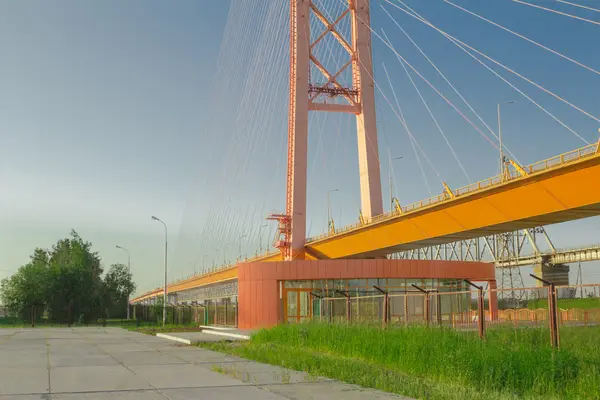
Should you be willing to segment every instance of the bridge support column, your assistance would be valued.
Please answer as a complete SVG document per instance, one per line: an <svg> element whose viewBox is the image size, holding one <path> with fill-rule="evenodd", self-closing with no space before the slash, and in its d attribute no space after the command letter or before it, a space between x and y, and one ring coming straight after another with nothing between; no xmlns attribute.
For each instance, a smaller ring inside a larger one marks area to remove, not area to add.
<svg viewBox="0 0 600 400"><path fill-rule="evenodd" d="M497 284L496 280L491 280L493 281L489 281L488 292L488 310L490 314L490 319L495 322L498 318L498 303Z"/></svg>
<svg viewBox="0 0 600 400"><path fill-rule="evenodd" d="M534 266L534 274L543 279L553 282L556 286L569 285L569 278L570 266L566 264L558 264L554 265L550 264L538 264ZM558 287L557 292L559 298L569 297L569 288L562 288ZM547 292L546 288L536 290L538 298L547 298ZM539 280L535 285L541 288L545 286Z"/></svg>
<svg viewBox="0 0 600 400"><path fill-rule="evenodd" d="M370 219L375 216L383 213L383 206L381 182L375 104L375 89L373 77L372 50L370 20L370 0L356 0L352 12L352 26L353 46L355 50L355 57L353 61L353 69L354 83L358 92L358 99L361 106L361 111L357 116L357 132L362 213L365 218Z"/></svg>
<svg viewBox="0 0 600 400"><path fill-rule="evenodd" d="M310 0L293 0L290 4L290 98L289 106L287 187L287 197L286 212L290 219L291 229L288 237L290 249L285 258L294 259L303 251L306 237L306 207L308 126L310 42Z"/></svg>

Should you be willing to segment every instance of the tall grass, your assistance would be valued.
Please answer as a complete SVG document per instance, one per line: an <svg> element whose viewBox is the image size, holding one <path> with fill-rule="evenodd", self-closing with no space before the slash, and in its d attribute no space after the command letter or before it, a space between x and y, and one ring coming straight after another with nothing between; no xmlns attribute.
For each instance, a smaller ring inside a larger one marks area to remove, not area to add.
<svg viewBox="0 0 600 400"><path fill-rule="evenodd" d="M542 329L500 329L488 330L486 341L481 341L476 334L420 326L383 330L377 327L359 326L306 324L302 325L282 325L272 329L259 331L247 344L238 345L235 351L239 354L264 361L327 375L331 377L412 396L432 398L493 398L529 397L550 398L600 398L600 328L571 328L562 330L563 349L555 351L549 346L549 331ZM395 381L403 381L403 385L397 385Z"/></svg>
<svg viewBox="0 0 600 400"><path fill-rule="evenodd" d="M593 309L600 308L600 298L585 298L581 299L559 299L557 303L558 308L565 309ZM547 299L539 299L535 300L529 300L528 305L527 305L529 309L537 309L539 308L548 309L548 303Z"/></svg>

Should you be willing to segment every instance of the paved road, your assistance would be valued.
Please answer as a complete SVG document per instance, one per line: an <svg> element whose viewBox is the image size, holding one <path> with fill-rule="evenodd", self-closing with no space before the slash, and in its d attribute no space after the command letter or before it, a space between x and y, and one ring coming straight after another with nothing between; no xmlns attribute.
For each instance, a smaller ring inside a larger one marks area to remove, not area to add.
<svg viewBox="0 0 600 400"><path fill-rule="evenodd" d="M399 399L399 397L322 378L314 378L302 373L264 364L253 362L198 348L180 346L170 341L117 328L65 328L41 329L0 329L0 400L60 400L83 399L178 400L189 399L218 400L241 399L245 400L320 399L366 400L375 399Z"/></svg>

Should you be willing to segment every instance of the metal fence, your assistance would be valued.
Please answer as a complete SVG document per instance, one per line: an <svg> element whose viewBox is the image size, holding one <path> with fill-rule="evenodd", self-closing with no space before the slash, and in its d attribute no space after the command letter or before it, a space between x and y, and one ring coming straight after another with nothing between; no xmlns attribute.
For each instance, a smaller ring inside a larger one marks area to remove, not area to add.
<svg viewBox="0 0 600 400"><path fill-rule="evenodd" d="M76 320L70 322L55 320L46 315L43 310L31 314L31 318L25 318L4 313L2 318L0 318L0 325L18 327L26 326L37 327L68 326L157 326L163 325L163 309L162 305L147 305L135 304L130 306L129 310L130 318L98 318L92 321L85 322ZM207 318L209 309L215 310L214 304L211 308L201 305L168 305L166 308L166 325L187 326L211 325ZM234 309L225 307L224 312L223 325L227 324L232 325L237 321L237 305ZM217 314L219 318L222 312L219 308Z"/></svg>
<svg viewBox="0 0 600 400"><path fill-rule="evenodd" d="M207 314L207 318L204 325L212 325L232 327L237 327L238 319L238 305L237 301L231 301L228 299L221 299L217 300L206 301L205 304Z"/></svg>
<svg viewBox="0 0 600 400"><path fill-rule="evenodd" d="M204 306L190 305L168 305L166 308L166 324L171 325L201 325L205 323L206 319L206 309ZM131 306L130 314L138 325L162 325L163 315L163 309L162 305L141 305L137 304Z"/></svg>
<svg viewBox="0 0 600 400"><path fill-rule="evenodd" d="M600 284L561 286L556 286L548 282L548 286L513 289L488 290L482 287L475 290L455 292L443 292L431 291L396 293L387 293L375 288L370 295L353 296L348 293L340 293L339 297L312 297L312 320L327 323L379 324L383 326L400 326L414 324L421 324L467 331L478 331L481 337L485 336L485 330L500 327L524 328L529 327L547 328L550 332L550 343L558 347L560 343L560 328L570 326L600 326Z"/></svg>

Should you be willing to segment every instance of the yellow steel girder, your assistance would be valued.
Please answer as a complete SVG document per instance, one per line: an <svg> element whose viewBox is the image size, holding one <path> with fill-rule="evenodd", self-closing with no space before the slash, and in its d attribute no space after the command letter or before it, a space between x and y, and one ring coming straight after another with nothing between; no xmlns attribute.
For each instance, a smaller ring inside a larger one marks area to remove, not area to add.
<svg viewBox="0 0 600 400"><path fill-rule="evenodd" d="M360 224L344 231L308 242L301 257L309 260L382 256L389 253L503 232L600 215L600 188L597 184L600 180L600 142L593 145L546 160L534 164L524 168L515 163L511 163L515 169L517 176L504 182L496 178L474 184L465 190L461 189L454 191L444 184L444 194L430 203L426 202L403 208L397 204L394 214L368 222L361 216ZM236 265L168 285L168 293L177 292L235 279L239 276ZM283 260L280 252L255 257L244 262L273 261ZM162 295L162 288L144 294L131 301L134 303Z"/></svg>
<svg viewBox="0 0 600 400"><path fill-rule="evenodd" d="M527 167L527 174L518 176L504 183L492 185L488 188L459 195L410 212L392 215L388 218L307 243L307 252L320 258L329 259L379 256L399 251L475 237L497 232L509 231L600 215L600 177L600 154L585 155L585 157L557 167L549 167L536 172L534 167Z"/></svg>
<svg viewBox="0 0 600 400"><path fill-rule="evenodd" d="M230 266L216 271L200 275L181 281L172 283L168 285L168 293L173 293L218 283L237 279L238 275L237 266ZM281 261L282 259L281 253L277 252L259 256L249 260L247 262ZM163 289L159 288L141 295L130 301L133 303L137 303L150 298L159 297L163 295Z"/></svg>

